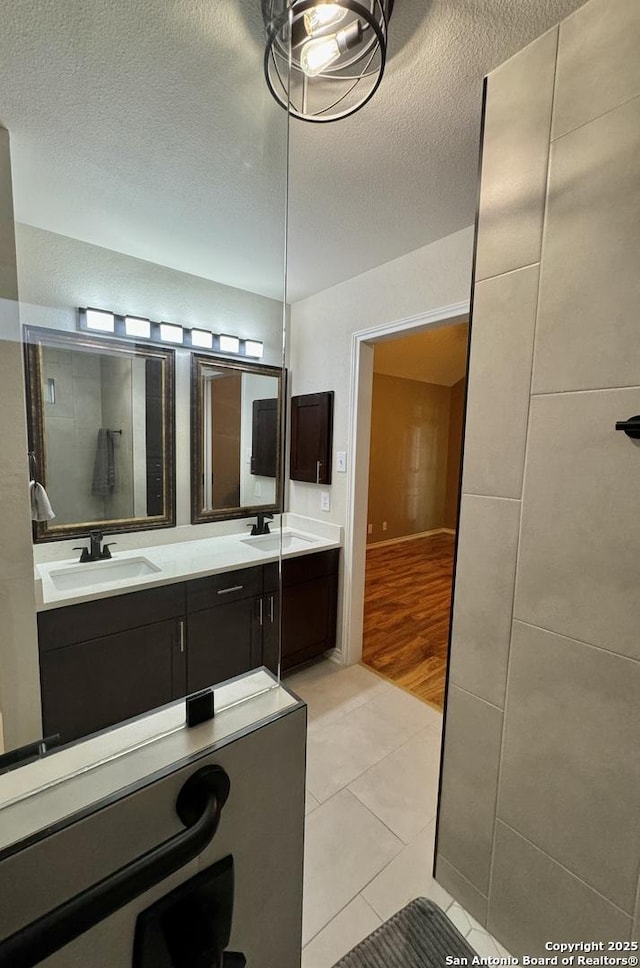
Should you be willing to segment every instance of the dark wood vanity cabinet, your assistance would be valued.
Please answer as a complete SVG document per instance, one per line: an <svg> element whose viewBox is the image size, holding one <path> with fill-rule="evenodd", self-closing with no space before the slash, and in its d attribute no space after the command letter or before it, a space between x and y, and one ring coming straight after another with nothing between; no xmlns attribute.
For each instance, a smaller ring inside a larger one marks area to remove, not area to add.
<svg viewBox="0 0 640 968"><path fill-rule="evenodd" d="M264 665L276 674L278 666L280 617L279 570L276 562L41 612L38 617L41 686L44 736L59 733L62 744L121 722L179 698ZM338 553L337 549L283 561L282 666L284 670L335 646Z"/></svg>
<svg viewBox="0 0 640 968"><path fill-rule="evenodd" d="M262 635L266 610L263 591L263 568L258 566L187 582L187 693L194 692L262 665Z"/></svg>
<svg viewBox="0 0 640 968"><path fill-rule="evenodd" d="M185 695L186 669L183 628L184 616L184 586L179 584L41 612L38 617L42 706L44 736L59 733L63 743L108 727Z"/></svg>
<svg viewBox="0 0 640 968"><path fill-rule="evenodd" d="M336 641L337 601L339 558L339 548L327 551L283 560L282 619L282 652L281 667L284 672L335 647Z"/></svg>

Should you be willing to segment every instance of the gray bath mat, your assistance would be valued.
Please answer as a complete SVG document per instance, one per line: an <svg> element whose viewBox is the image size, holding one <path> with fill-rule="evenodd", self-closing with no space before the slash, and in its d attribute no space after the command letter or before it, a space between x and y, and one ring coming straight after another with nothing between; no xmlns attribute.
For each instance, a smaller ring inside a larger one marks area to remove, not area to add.
<svg viewBox="0 0 640 968"><path fill-rule="evenodd" d="M333 968L445 968L447 956L466 957L470 966L475 953L455 927L437 905L423 897L414 900L373 932L339 961Z"/></svg>

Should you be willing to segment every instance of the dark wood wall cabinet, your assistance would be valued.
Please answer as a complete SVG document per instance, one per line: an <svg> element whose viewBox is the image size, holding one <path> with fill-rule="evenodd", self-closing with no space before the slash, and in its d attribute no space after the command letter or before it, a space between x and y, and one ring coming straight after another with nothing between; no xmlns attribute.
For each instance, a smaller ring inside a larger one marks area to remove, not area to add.
<svg viewBox="0 0 640 968"><path fill-rule="evenodd" d="M300 395L291 397L291 425L290 476L291 480L320 484L331 484L332 462L333 412L334 391L327 391L319 393Z"/></svg>
<svg viewBox="0 0 640 968"><path fill-rule="evenodd" d="M269 564L41 612L38 618L43 723L44 735L60 734L60 741L65 743L116 724L184 696L263 665L277 673L279 650L280 605L277 564ZM286 669L335 646L335 626L338 550L283 560L282 667Z"/></svg>

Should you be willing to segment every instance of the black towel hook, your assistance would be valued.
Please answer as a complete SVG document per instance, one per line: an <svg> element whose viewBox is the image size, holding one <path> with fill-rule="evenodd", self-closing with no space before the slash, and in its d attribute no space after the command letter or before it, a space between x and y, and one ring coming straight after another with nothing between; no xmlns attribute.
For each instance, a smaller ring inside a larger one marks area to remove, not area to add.
<svg viewBox="0 0 640 968"><path fill-rule="evenodd" d="M624 421L617 421L615 425L616 431L622 430L630 439L640 439L640 415L635 415Z"/></svg>

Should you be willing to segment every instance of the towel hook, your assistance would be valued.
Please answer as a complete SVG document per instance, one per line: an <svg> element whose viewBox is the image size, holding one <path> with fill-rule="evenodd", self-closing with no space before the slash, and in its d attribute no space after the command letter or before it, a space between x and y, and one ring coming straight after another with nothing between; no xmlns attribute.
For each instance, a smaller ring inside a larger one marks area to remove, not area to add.
<svg viewBox="0 0 640 968"><path fill-rule="evenodd" d="M38 470L38 466L34 451L28 451L29 469L30 480L32 480L37 483L42 483L39 481Z"/></svg>

